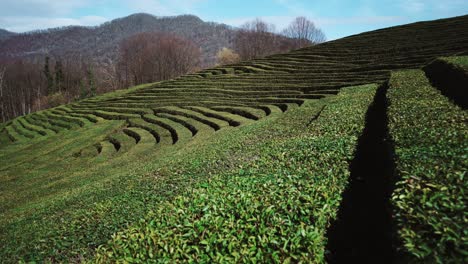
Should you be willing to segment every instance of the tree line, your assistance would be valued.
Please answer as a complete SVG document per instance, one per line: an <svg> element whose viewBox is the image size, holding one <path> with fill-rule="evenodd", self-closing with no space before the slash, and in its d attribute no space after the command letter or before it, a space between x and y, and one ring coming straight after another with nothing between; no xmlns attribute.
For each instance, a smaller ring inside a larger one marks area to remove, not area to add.
<svg viewBox="0 0 468 264"><path fill-rule="evenodd" d="M90 61L83 59L71 57L64 59L46 56L42 61L38 60L34 61L19 59L3 59L0 63L0 109L1 121L4 122L17 116L28 114L32 112L52 107L79 99L96 95L98 83L96 83L95 72L93 65Z"/></svg>
<svg viewBox="0 0 468 264"><path fill-rule="evenodd" d="M88 58L78 54L71 54L62 57L51 54L38 56L32 59L0 58L0 121L4 122L18 116L97 95L103 93L144 83L150 83L174 78L181 75L199 70L201 58L201 46L192 41L173 34L157 32L145 32L133 35L123 40L119 46L119 55L117 61L103 64L94 62L92 58ZM292 50L320 43L325 41L325 34L310 21L303 17L298 17L282 32L277 33L274 26L258 19L246 23L239 28L233 40L232 48L223 48L217 55L218 64L228 64Z"/></svg>
<svg viewBox="0 0 468 264"><path fill-rule="evenodd" d="M315 26L313 22L304 17L297 17L290 25L281 32L277 33L275 26L260 19L256 19L252 21L247 22L241 26L236 35L234 41L233 50L227 49L221 50L218 54L218 64L233 63L240 60L248 60L262 57L273 54L287 52L291 50L302 48L324 42L326 38L322 30Z"/></svg>

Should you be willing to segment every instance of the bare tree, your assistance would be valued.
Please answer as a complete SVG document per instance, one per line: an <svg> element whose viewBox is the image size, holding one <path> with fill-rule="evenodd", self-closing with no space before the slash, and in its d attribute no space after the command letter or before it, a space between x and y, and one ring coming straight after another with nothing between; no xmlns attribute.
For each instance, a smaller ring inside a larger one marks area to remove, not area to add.
<svg viewBox="0 0 468 264"><path fill-rule="evenodd" d="M200 48L190 41L170 34L150 32L146 32L135 35L124 40L120 46L120 56L118 69L120 77L127 86L157 81L170 79L192 71L199 65L201 53Z"/></svg>
<svg viewBox="0 0 468 264"><path fill-rule="evenodd" d="M98 87L105 90L103 91L105 92L112 91L116 90L120 88L118 76L118 72L117 65L113 64L108 64L110 65L104 65L98 69L97 75L101 78L99 78L99 83Z"/></svg>
<svg viewBox="0 0 468 264"><path fill-rule="evenodd" d="M255 20L245 23L238 31L234 39L234 49L236 53L238 53L241 60L248 60L256 58L260 58L271 54L287 52L297 47L296 46L295 41L283 35L275 33L275 27L273 24L269 24L257 18Z"/></svg>
<svg viewBox="0 0 468 264"><path fill-rule="evenodd" d="M217 61L219 65L223 65L232 64L238 62L240 59L239 55L232 50L228 48L224 47L224 48L220 50L217 54Z"/></svg>
<svg viewBox="0 0 468 264"><path fill-rule="evenodd" d="M254 20L249 22L247 22L241 26L236 35L234 41L234 46L236 51L239 55L242 60L246 60L263 57L271 54L275 53L277 45L277 35L273 32L275 32L275 25L267 23L258 18Z"/></svg>
<svg viewBox="0 0 468 264"><path fill-rule="evenodd" d="M283 31L283 35L284 35L295 40L296 48L301 48L312 45L320 43L326 41L326 37L322 30L316 27L313 22L304 17L298 17Z"/></svg>
<svg viewBox="0 0 468 264"><path fill-rule="evenodd" d="M48 62L42 58L35 60L3 58L0 61L0 101L1 121L4 122L17 116L28 114L34 111L41 110L62 103L71 101L79 97L80 89L79 91L81 81L86 79L85 62L75 58L66 59L61 61L60 66L56 69L60 69L59 74L51 74L50 71L43 71ZM56 83L57 78L60 82L61 91L51 92L50 85ZM52 57L50 63L58 63Z"/></svg>

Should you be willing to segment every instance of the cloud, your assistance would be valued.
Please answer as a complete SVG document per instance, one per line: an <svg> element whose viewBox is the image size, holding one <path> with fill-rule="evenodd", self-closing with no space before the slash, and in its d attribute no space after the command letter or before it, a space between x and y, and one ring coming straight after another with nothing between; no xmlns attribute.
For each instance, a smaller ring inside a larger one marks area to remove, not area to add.
<svg viewBox="0 0 468 264"><path fill-rule="evenodd" d="M103 0L44 0L2 0L0 3L0 27L15 32L23 32L38 29L42 29L65 26L71 25L88 26L92 26L100 24L108 20L104 17L95 15L83 16L75 16L73 13L78 9L87 7L92 4Z"/></svg>
<svg viewBox="0 0 468 264"><path fill-rule="evenodd" d="M403 1L401 4L402 9L409 13L419 13L425 10L426 6L426 4L424 1L420 0L406 0L408 1Z"/></svg>
<svg viewBox="0 0 468 264"><path fill-rule="evenodd" d="M370 25L378 23L386 23L393 22L391 23L405 22L406 18L398 16L367 16L363 17L359 16L360 17L338 18L318 18L314 20L319 26L338 25L346 25L355 24L366 25Z"/></svg>
<svg viewBox="0 0 468 264"><path fill-rule="evenodd" d="M73 18L59 17L55 18L37 17L10 16L0 18L0 24L4 28L10 31L15 32L24 32L37 29L43 29L59 27L72 25L83 26L93 26L101 24L109 20L105 17L95 16L85 16L78 18Z"/></svg>
<svg viewBox="0 0 468 264"><path fill-rule="evenodd" d="M468 2L465 1L467 0L448 0L444 1L436 1L434 4L435 9L438 11L445 13L445 12L462 11L468 12Z"/></svg>
<svg viewBox="0 0 468 264"><path fill-rule="evenodd" d="M453 12L454 14L466 13L468 10L468 2L465 0L446 0L442 1L438 0L400 0L399 5L401 10L410 14L418 14L428 12L435 14L441 14L447 16L451 16Z"/></svg>
<svg viewBox="0 0 468 264"><path fill-rule="evenodd" d="M123 0L122 3L127 7L130 12L142 12L149 13L160 16L167 16L183 14L198 14L196 6L207 0Z"/></svg>
<svg viewBox="0 0 468 264"><path fill-rule="evenodd" d="M326 17L322 17L308 18L312 21L319 27L335 26L344 25L342 26L351 25L371 25L381 23L400 23L404 22L406 18L398 16L355 16L357 17L342 18ZM260 16L259 18L269 23L275 24L277 27L277 29L283 29L289 25L295 18L295 16ZM227 19L220 21L223 23L234 26L240 26L246 22L254 20L257 17L244 17L242 18Z"/></svg>
<svg viewBox="0 0 468 264"><path fill-rule="evenodd" d="M132 1L123 1L130 13L141 12L150 13L156 15L174 15L176 11L169 6L165 5L163 1L155 0L136 0Z"/></svg>
<svg viewBox="0 0 468 264"><path fill-rule="evenodd" d="M305 10L304 7L297 3L297 1L289 0L274 0L274 2L275 2L283 7L290 13L296 15L303 14Z"/></svg>
<svg viewBox="0 0 468 264"><path fill-rule="evenodd" d="M71 12L75 9L85 6L93 2L89 0L23 0L22 1L16 0L2 0L0 3L0 16L11 16L15 15L22 16L41 16L40 13L43 16L53 16L69 14Z"/></svg>

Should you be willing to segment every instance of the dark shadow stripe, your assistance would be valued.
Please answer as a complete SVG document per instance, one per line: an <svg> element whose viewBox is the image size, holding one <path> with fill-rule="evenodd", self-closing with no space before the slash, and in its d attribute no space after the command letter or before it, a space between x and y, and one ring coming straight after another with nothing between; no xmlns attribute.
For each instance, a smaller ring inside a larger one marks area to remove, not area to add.
<svg viewBox="0 0 468 264"><path fill-rule="evenodd" d="M393 145L389 138L388 129L386 92L388 88L388 83L384 83L378 90L366 114L366 126L359 139L354 158L350 165L350 174L349 184L344 192L337 218L328 230L327 263L394 263L396 254L390 199L395 180L395 167L393 159L394 152Z"/></svg>
<svg viewBox="0 0 468 264"><path fill-rule="evenodd" d="M423 68L424 71L428 79L429 79L433 86L440 90L442 94L449 98L452 101L463 109L466 110L468 107L468 73L462 69L442 60L438 59Z"/></svg>

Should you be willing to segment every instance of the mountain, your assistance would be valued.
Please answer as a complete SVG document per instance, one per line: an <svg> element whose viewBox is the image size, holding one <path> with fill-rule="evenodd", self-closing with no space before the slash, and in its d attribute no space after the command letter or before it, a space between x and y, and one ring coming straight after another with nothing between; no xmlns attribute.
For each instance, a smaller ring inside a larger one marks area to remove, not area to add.
<svg viewBox="0 0 468 264"><path fill-rule="evenodd" d="M15 35L16 33L11 32L3 29L0 29L0 41L7 39Z"/></svg>
<svg viewBox="0 0 468 264"><path fill-rule="evenodd" d="M169 17L158 17L143 13L139 13L113 20L96 27L71 26L46 30L34 31L10 37L0 46L0 57L26 57L30 58L39 55L49 54L55 56L69 56L75 54L93 59L99 63L109 63L116 60L119 43L125 38L141 32L155 31L172 33L191 40L200 46L202 50L202 66L211 65L215 62L215 54L223 47L231 47L235 31L230 26L211 22L205 22L194 15L185 15ZM0 33L0 35L11 36L6 33Z"/></svg>

